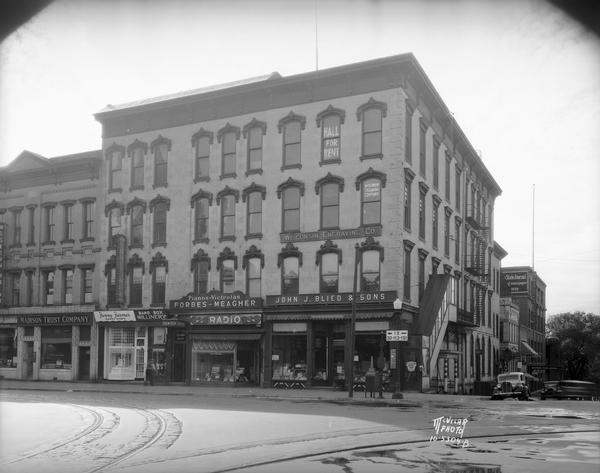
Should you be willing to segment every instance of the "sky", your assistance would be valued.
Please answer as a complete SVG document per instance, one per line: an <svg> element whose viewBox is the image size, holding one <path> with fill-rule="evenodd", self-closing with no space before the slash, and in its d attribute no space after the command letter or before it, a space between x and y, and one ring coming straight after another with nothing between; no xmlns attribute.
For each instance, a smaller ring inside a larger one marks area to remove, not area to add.
<svg viewBox="0 0 600 473"><path fill-rule="evenodd" d="M278 72L286 76L403 53L412 52L503 191L496 201L494 238L508 253L502 266L532 265L547 286L547 315L578 310L600 314L600 88L600 38L543 0L414 0L255 0L251 1L187 0L57 0L0 43L0 166L6 166L25 149L51 157L101 148L101 127L92 115L106 106Z"/></svg>

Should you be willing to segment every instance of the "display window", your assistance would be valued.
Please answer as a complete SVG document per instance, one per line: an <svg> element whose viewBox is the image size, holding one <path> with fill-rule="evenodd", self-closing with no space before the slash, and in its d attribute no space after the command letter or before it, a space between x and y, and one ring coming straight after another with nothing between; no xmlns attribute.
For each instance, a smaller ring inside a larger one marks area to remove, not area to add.
<svg viewBox="0 0 600 473"><path fill-rule="evenodd" d="M108 379L122 380L125 379L135 379L136 373L136 362L144 360L136 360L135 354L136 348L135 344L136 340L134 327L111 327L108 332Z"/></svg>
<svg viewBox="0 0 600 473"><path fill-rule="evenodd" d="M72 327L42 327L41 334L41 345L42 349L41 358L41 369L71 369L72 339Z"/></svg>
<svg viewBox="0 0 600 473"><path fill-rule="evenodd" d="M13 368L17 366L17 355L16 334L17 332L15 328L0 328L0 368Z"/></svg>
<svg viewBox="0 0 600 473"><path fill-rule="evenodd" d="M272 380L294 380L303 381L307 379L307 365L306 361L307 347L307 337L305 333L300 335L273 335L272 360Z"/></svg>
<svg viewBox="0 0 600 473"><path fill-rule="evenodd" d="M357 334L355 341L354 374L354 382L365 382L367 370L371 367L371 362L374 369L378 371L377 361L380 354L380 350L382 350L384 359L383 374L384 384L389 375L389 349L388 344L384 342L385 336L378 333L376 334Z"/></svg>
<svg viewBox="0 0 600 473"><path fill-rule="evenodd" d="M228 341L201 341L194 341L192 347L192 380L196 382L210 382L231 383L235 382L236 374L233 367L236 366L236 343Z"/></svg>

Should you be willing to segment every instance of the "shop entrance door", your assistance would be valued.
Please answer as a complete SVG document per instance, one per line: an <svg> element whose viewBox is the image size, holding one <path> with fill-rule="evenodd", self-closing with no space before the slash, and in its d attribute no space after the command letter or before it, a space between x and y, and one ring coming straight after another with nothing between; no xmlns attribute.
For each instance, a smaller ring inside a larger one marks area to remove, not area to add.
<svg viewBox="0 0 600 473"><path fill-rule="evenodd" d="M26 341L25 344L24 362L25 370L24 375L25 379L33 379L33 365L35 361L34 342L32 341Z"/></svg>
<svg viewBox="0 0 600 473"><path fill-rule="evenodd" d="M78 380L90 380L90 347L79 347L79 352L78 361L79 365Z"/></svg>
<svg viewBox="0 0 600 473"><path fill-rule="evenodd" d="M238 345L237 356L237 362L235 382L242 383L258 384L257 369L257 364L255 359L256 347L247 343L241 343Z"/></svg>

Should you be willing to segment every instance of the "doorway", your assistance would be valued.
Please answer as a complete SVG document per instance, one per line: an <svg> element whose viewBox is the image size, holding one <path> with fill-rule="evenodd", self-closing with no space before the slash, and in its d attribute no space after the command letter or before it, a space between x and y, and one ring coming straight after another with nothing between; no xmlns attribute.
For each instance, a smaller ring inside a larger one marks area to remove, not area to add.
<svg viewBox="0 0 600 473"><path fill-rule="evenodd" d="M36 360L35 358L34 343L33 341L25 341L24 365L25 369L24 374L25 379L33 379L34 364Z"/></svg>
<svg viewBox="0 0 600 473"><path fill-rule="evenodd" d="M79 371L78 376L79 380L90 380L90 347L79 347L78 360Z"/></svg>

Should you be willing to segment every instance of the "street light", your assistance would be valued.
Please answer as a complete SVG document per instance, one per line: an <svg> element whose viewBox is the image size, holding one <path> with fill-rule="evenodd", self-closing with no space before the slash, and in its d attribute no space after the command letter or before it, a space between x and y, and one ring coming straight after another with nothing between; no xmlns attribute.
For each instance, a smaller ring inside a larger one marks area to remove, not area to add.
<svg viewBox="0 0 600 473"><path fill-rule="evenodd" d="M359 244L355 243L355 254L354 271L351 316L351 321L349 347L350 356L348 378L348 394L351 399L353 396L354 370L354 360L355 338L356 307L357 285L357 278L359 258Z"/></svg>

